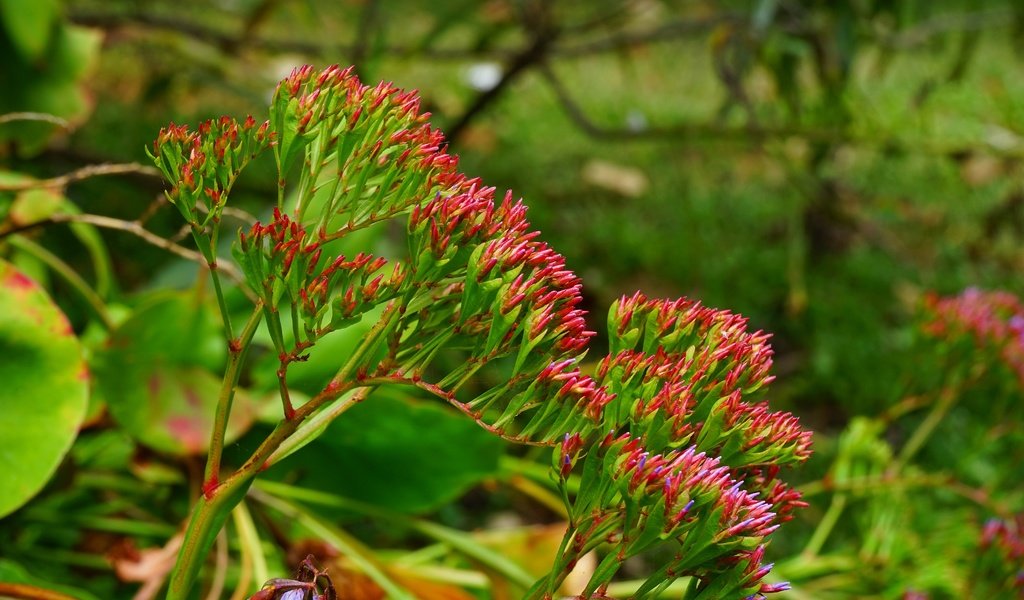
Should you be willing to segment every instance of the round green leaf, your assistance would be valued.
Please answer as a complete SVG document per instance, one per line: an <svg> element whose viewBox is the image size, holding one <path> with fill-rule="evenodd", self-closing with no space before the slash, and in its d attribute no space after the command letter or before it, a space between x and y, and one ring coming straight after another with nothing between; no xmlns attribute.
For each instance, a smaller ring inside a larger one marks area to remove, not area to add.
<svg viewBox="0 0 1024 600"><path fill-rule="evenodd" d="M88 374L80 345L64 315L37 284L8 263L0 261L0 357L0 379L3 383L0 399L3 415L0 422L0 517L5 516L25 503L40 490L52 475L75 439L86 410L88 394Z"/></svg>
<svg viewBox="0 0 1024 600"><path fill-rule="evenodd" d="M111 334L107 347L97 355L95 367L97 386L112 415L125 432L147 447L178 455L201 454L207 450L221 383L220 373L223 369L224 341L216 319L204 304L196 302L194 296L170 293L140 308ZM235 394L227 435L232 440L250 426L255 416L254 405L242 390Z"/></svg>
<svg viewBox="0 0 1024 600"><path fill-rule="evenodd" d="M429 511L458 498L470 488L495 474L506 443L441 403L411 400L400 390L383 389L341 415L317 440L296 453L294 458L271 470L271 476L298 470L299 484L399 511L414 513Z"/></svg>

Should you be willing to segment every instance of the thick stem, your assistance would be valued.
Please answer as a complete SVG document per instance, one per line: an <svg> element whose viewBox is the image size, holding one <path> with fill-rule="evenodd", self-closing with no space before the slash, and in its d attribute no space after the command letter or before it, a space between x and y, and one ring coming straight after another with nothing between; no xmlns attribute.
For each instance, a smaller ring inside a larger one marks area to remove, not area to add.
<svg viewBox="0 0 1024 600"><path fill-rule="evenodd" d="M232 510L244 497L258 471L252 470L248 473L238 472L208 494L200 497L192 512L177 559L169 581L166 600L186 600L189 596L189 592L214 541Z"/></svg>
<svg viewBox="0 0 1024 600"><path fill-rule="evenodd" d="M239 338L229 342L229 361L225 371L218 400L213 428L211 434L210 448L206 465L204 480L204 489L215 487L219 481L220 464L229 417L242 366L252 339L258 327L262 314L262 303L257 303Z"/></svg>
<svg viewBox="0 0 1024 600"><path fill-rule="evenodd" d="M348 374L357 368L361 360L386 337L389 327L398 311L397 304L393 302L346 364L322 391L296 410L291 417L282 420L242 466L219 485L205 490L193 510L178 559L171 576L167 600L185 600L216 537L233 509L241 500L259 473L266 468L270 459L287 440L296 433L301 425L321 408L355 388L364 386L347 379ZM276 316L276 311L264 310L266 316ZM302 435L314 437L319 431L313 431Z"/></svg>
<svg viewBox="0 0 1024 600"><path fill-rule="evenodd" d="M185 600L192 585L197 577L203 561L218 533L233 509L242 499L256 477L265 467L269 458L296 431L300 424L313 412L305 409L315 402L320 405L337 398L353 386L329 387L297 411L293 419L280 421L273 431L242 466L221 484L204 494L193 509L182 547L172 574L167 600Z"/></svg>

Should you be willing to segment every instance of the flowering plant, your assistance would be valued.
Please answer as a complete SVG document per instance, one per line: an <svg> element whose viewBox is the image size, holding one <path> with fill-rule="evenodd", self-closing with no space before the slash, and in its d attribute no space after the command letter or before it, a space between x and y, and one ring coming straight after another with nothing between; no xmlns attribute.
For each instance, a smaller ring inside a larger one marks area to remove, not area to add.
<svg viewBox="0 0 1024 600"><path fill-rule="evenodd" d="M443 399L498 436L521 443L555 446L554 470L571 520L551 572L530 589L528 597L551 598L581 556L597 549L605 555L581 595L600 597L625 560L659 547L670 557L650 575L635 597L652 597L678 577L690 577L688 598L741 598L783 590L787 585L762 582L772 565L762 563L766 539L803 502L778 476L782 466L801 462L809 456L810 436L791 414L774 412L755 396L770 379L771 350L765 334L748 332L745 318L686 300L652 300L638 294L615 303L609 315L610 352L588 376L582 362L591 336L581 305L581 282L529 226L524 204L456 171L457 159L446 152L442 134L428 124L416 95L384 83L366 87L349 70L331 66L318 73L308 66L294 70L277 88L267 121L222 119L192 129L174 124L161 131L150 154L172 186L167 195L186 221L211 271L222 314L229 357L212 432L202 496L194 508L171 582L168 599L187 598L204 558L232 508L241 500L259 473L323 432L324 426L382 385L410 385ZM278 170L278 196L271 220L239 232L233 251L254 301L250 317L239 331L232 326L221 282L217 251L221 217L236 179L253 157L272 151ZM245 355L260 324L265 325L278 357L277 377L282 414L273 431L240 467L227 474L221 464L226 428ZM364 319L374 324L351 355L339 360L337 372L308 400L298 401L288 385L289 366L306 358L326 335ZM409 249L403 257L332 254L330 242L387 219L405 219ZM501 368L506 375L487 390L466 384L484 368ZM568 480L578 470L579 490L570 495Z"/></svg>

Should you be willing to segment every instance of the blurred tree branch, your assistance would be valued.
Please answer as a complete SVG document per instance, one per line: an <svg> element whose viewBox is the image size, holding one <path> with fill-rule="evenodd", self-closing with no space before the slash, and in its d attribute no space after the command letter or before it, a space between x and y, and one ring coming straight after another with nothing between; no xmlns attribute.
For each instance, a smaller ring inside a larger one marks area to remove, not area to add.
<svg viewBox="0 0 1024 600"><path fill-rule="evenodd" d="M610 127L597 123L589 117L549 65L542 65L539 71L556 96L566 114L575 125L590 137L605 140L633 141L671 140L687 142L712 140L739 143L759 143L769 138L799 138L814 142L834 144L849 143L879 148L879 150L948 156L955 158L977 153L981 153L1003 158L1024 159L1024 147L1004 148L991 145L943 146L921 140L900 140L890 137L870 137L840 128L811 128L802 126L753 124L743 127L732 126L715 123L682 123L664 126L626 127Z"/></svg>
<svg viewBox="0 0 1024 600"><path fill-rule="evenodd" d="M0 191L17 191L41 188L62 188L71 183L97 176L103 176L127 174L136 174L151 177L160 177L160 173L156 168L135 163L115 164L106 163L86 166L60 176L42 180L33 180L17 183L0 183Z"/></svg>
<svg viewBox="0 0 1024 600"><path fill-rule="evenodd" d="M189 20L143 12L121 13L97 11L72 11L68 17L74 23L104 29L116 29L131 27L176 32L223 49L238 47L242 43L247 46L273 52L293 52L315 56L340 51L352 57L359 56L361 42L351 44L321 43L304 40L251 37L243 42L239 39L253 33L245 27L241 33L235 34ZM552 44L546 55L553 58L578 58L651 44L676 40L685 35L707 31L724 24L743 24L746 17L737 13L724 13L710 17L676 20L657 26L635 31L619 31L602 39L581 41L576 43ZM374 50L383 54L393 56L420 56L427 59L460 61L472 59L501 60L514 60L522 51L506 47L425 48L416 44L384 44Z"/></svg>

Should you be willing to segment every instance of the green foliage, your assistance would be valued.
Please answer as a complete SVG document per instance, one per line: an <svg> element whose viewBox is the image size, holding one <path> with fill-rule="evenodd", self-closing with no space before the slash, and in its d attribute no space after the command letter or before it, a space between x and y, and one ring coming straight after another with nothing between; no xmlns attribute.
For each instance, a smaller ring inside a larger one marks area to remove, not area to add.
<svg viewBox="0 0 1024 600"><path fill-rule="evenodd" d="M145 447L172 454L195 455L207 452L220 383L217 372L223 369L222 337L216 316L205 303L190 295L164 294L141 305L109 335L105 347L93 357L96 390L121 428ZM237 392L232 418L228 423L227 438L233 440L250 426L255 417L256 407L250 395Z"/></svg>
<svg viewBox="0 0 1024 600"><path fill-rule="evenodd" d="M0 516L7 515L27 502L40 491L54 473L73 442L86 411L89 374L82 356L82 349L66 318L37 284L5 261L0 261L0 352L4 357L0 370L4 386L4 417L0 428L0 483L5 491L0 502Z"/></svg>
<svg viewBox="0 0 1024 600"><path fill-rule="evenodd" d="M61 19L59 1L53 0L26 3L15 0L4 0L0 5L0 52L5 58L5 67L0 77L0 86L7 90L0 101L0 113L30 112L48 115L72 123L83 121L90 108L90 104L81 86L98 55L101 38L99 33L67 23ZM0 140L13 141L24 155L32 155L42 150L49 135L56 129L53 124L44 122L0 122Z"/></svg>
<svg viewBox="0 0 1024 600"><path fill-rule="evenodd" d="M459 498L469 489L494 475L504 452L504 444L465 418L432 404L411 399L393 390L384 389L374 394L330 425L323 434L293 458L302 464L300 476L293 482L308 488L336 494L375 506L408 513L422 513L434 510ZM282 465L281 476L295 471ZM274 469L267 475L274 478Z"/></svg>
<svg viewBox="0 0 1024 600"><path fill-rule="evenodd" d="M1019 326L1022 161L1021 8L1016 2L643 2L328 2L0 2L0 85L0 255L43 288L74 329L91 372L88 415L61 429L32 427L64 399L28 351L4 350L0 363L42 401L1 393L0 446L32 430L49 436L15 455L39 490L0 520L0 597L14 584L86 598L126 599L161 587L189 510L194 509L170 596L246 597L312 552L344 594L361 597L582 597L744 598L793 586L777 597L834 599L1009 598L1019 592L1022 434ZM412 95L304 68L270 94L284 64L339 60L354 61L364 82L383 75L416 88L449 137L436 133ZM815 454L799 471L776 468L806 458L807 440L781 406L815 431ZM653 297L700 297L701 306L634 299L641 310L623 311L636 287ZM165 196L151 167L97 163L143 160L148 150L170 185ZM530 225L520 204L480 182L514 188L531 200ZM768 387L766 340L754 330L772 331L776 380ZM32 312L10 309L7 322L26 323ZM173 126L145 145L168 119L200 126ZM751 321L708 309L702 306L729 306ZM206 120L223 112L262 118ZM594 327L611 302L609 328Z"/></svg>

